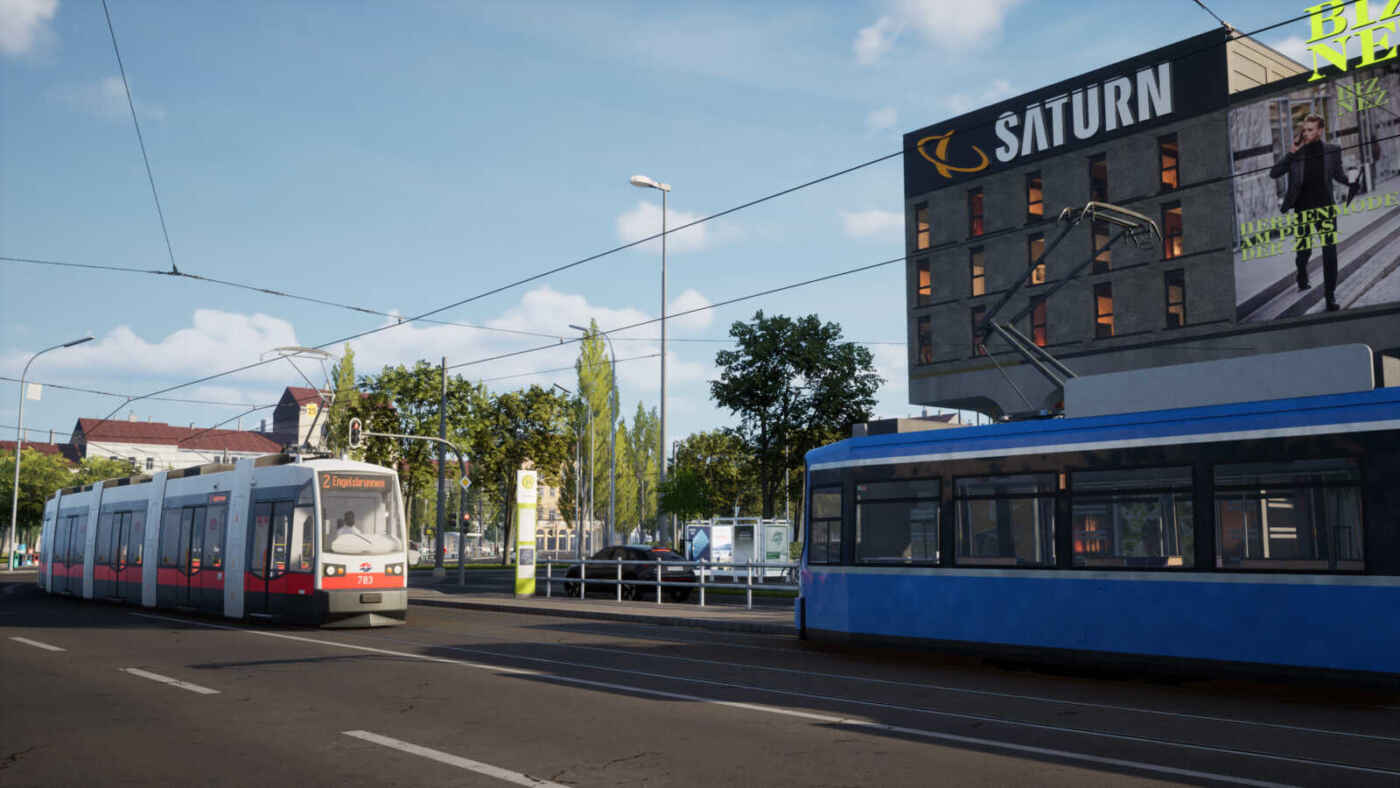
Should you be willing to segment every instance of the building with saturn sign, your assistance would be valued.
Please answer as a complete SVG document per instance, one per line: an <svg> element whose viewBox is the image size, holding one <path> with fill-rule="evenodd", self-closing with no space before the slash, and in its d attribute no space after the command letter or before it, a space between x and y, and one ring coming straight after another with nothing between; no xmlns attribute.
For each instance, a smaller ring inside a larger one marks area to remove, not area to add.
<svg viewBox="0 0 1400 788"><path fill-rule="evenodd" d="M1400 59L1324 69L1323 75L1249 38L1218 29L904 135L910 402L917 404L970 409L996 416L1057 411L1065 396L1047 366L1081 376L1360 343L1375 350L1376 375L1392 386L1400 382L1400 71Z"/></svg>

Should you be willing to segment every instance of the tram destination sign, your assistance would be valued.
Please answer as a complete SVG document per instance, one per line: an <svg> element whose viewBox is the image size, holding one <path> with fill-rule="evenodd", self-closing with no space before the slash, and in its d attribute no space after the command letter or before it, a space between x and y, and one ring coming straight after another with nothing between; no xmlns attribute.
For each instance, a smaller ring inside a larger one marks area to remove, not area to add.
<svg viewBox="0 0 1400 788"><path fill-rule="evenodd" d="M388 491L389 477L382 475L365 474L331 473L320 474L322 490L365 490L379 492Z"/></svg>

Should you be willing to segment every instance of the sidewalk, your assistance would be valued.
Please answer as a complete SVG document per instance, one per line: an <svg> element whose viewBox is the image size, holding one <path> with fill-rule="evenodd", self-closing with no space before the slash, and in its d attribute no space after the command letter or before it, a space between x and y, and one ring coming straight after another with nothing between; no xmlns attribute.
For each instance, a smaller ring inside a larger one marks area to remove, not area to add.
<svg viewBox="0 0 1400 788"><path fill-rule="evenodd" d="M668 603L622 602L606 599L537 596L529 599L516 599L513 594L466 589L449 581L426 587L409 587L409 604L440 607L625 622L654 625L687 627L719 631L790 635L797 637L792 607L749 610L729 605L701 607L693 603Z"/></svg>

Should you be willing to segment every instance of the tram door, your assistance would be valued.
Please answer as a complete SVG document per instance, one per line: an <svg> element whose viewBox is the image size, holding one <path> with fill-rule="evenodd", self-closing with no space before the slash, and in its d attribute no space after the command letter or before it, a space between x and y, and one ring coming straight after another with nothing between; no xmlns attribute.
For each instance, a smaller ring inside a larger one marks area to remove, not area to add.
<svg viewBox="0 0 1400 788"><path fill-rule="evenodd" d="M200 584L200 577L203 552L203 528L206 508L202 506L182 508L179 529L179 542L180 578L177 590L176 604L180 606L198 607L201 601Z"/></svg>
<svg viewBox="0 0 1400 788"><path fill-rule="evenodd" d="M250 541L249 576L244 586L249 614L276 614L284 612L284 605L279 581L287 573L287 556L289 526L292 512L292 502L262 502L255 505L253 512L253 533Z"/></svg>

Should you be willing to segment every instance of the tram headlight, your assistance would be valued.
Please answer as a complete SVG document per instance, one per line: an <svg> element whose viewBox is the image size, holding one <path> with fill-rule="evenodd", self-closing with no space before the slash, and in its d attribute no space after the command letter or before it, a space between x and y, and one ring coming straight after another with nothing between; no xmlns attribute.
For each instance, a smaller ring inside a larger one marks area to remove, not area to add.
<svg viewBox="0 0 1400 788"><path fill-rule="evenodd" d="M396 564L391 564L386 567L386 573L389 575L403 575L404 571L404 563L398 563Z"/></svg>
<svg viewBox="0 0 1400 788"><path fill-rule="evenodd" d="M324 567L324 573L326 577L342 576L346 574L346 569L344 565L325 564Z"/></svg>

